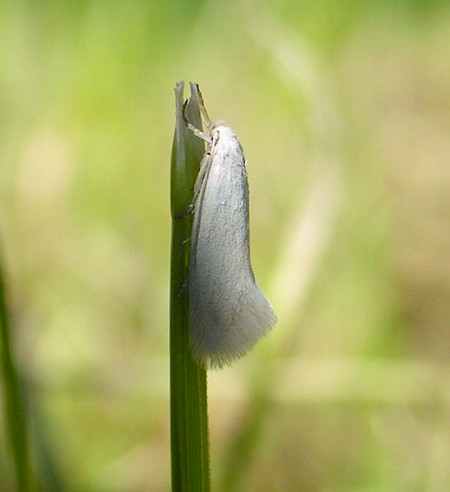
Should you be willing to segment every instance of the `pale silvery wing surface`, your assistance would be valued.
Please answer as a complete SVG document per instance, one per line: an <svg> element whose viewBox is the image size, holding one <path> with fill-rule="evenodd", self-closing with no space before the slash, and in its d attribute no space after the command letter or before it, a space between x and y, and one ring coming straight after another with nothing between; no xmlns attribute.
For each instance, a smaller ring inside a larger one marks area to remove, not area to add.
<svg viewBox="0 0 450 492"><path fill-rule="evenodd" d="M276 317L268 301L256 283L250 262L249 241L249 203L246 164L241 145L234 131L225 125L219 124L211 130L211 141L202 161L195 188L191 259L189 274L189 338L194 358L205 367L220 367L242 356L262 337L267 334L276 321Z"/></svg>

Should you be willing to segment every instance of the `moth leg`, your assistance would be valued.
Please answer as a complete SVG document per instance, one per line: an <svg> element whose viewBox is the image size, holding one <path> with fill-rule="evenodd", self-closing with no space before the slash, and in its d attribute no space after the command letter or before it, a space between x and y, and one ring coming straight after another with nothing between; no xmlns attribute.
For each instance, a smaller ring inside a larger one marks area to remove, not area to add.
<svg viewBox="0 0 450 492"><path fill-rule="evenodd" d="M175 215L175 219L181 219L195 212L195 204L197 201L201 188L202 184L209 169L211 164L211 156L210 152L206 152L200 164L200 168L196 180L194 188L194 194L192 202L187 209L179 214Z"/></svg>
<svg viewBox="0 0 450 492"><path fill-rule="evenodd" d="M182 297L182 296L186 290L188 285L188 279L186 279L183 283L178 292L177 295L178 298Z"/></svg>
<svg viewBox="0 0 450 492"><path fill-rule="evenodd" d="M186 109L188 101L186 100L183 106L182 115L184 121L188 129L193 132L194 135L203 140L209 144L211 144L212 140L211 137L206 134L200 130L196 128L189 122L188 121L186 115Z"/></svg>
<svg viewBox="0 0 450 492"><path fill-rule="evenodd" d="M194 213L195 206L194 203L191 203L186 210L185 210L179 214L175 215L175 219L180 219L184 218L189 215Z"/></svg>

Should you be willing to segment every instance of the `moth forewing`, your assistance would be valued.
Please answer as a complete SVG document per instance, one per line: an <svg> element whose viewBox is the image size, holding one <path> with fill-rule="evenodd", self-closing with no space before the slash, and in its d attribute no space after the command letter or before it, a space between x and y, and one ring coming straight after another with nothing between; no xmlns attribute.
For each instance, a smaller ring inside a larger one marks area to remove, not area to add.
<svg viewBox="0 0 450 492"><path fill-rule="evenodd" d="M246 162L237 136L231 128L221 123L211 126L210 141L201 165L194 192L194 218L193 222L191 260L189 272L189 339L194 358L202 365L209 368L220 367L242 356L262 337L267 334L276 321L276 317L269 303L256 283L250 261L249 240L249 208Z"/></svg>

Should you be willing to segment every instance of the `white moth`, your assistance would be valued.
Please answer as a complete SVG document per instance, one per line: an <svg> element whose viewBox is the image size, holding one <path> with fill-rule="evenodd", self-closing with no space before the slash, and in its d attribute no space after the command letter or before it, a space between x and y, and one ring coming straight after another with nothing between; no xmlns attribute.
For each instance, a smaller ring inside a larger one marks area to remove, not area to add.
<svg viewBox="0 0 450 492"><path fill-rule="evenodd" d="M188 281L189 291L189 337L192 353L197 362L207 368L221 367L244 355L259 339L267 334L277 319L268 301L256 283L250 260L249 241L249 201L246 162L238 137L232 129L221 122L211 124L201 99L200 108L208 126L208 135L188 124L189 128L208 143L195 185L193 206L194 216L191 240L191 258Z"/></svg>

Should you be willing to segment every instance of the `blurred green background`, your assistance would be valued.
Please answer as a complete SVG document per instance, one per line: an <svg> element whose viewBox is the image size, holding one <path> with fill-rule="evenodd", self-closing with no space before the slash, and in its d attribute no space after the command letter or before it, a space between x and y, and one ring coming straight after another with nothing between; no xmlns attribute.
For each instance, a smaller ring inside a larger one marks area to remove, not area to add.
<svg viewBox="0 0 450 492"><path fill-rule="evenodd" d="M213 490L278 491L450 491L450 7L447 1L428 0L200 1L0 1L0 233L8 277L18 361L27 382L36 460L45 464L59 491L164 491L170 489L168 372L169 170L174 121L174 85L180 80L199 82L212 119L224 119L238 132L247 157L250 186L252 255L255 274L279 316L278 326L250 355L229 368L209 374ZM2 425L0 452L0 491L13 491L10 456Z"/></svg>

